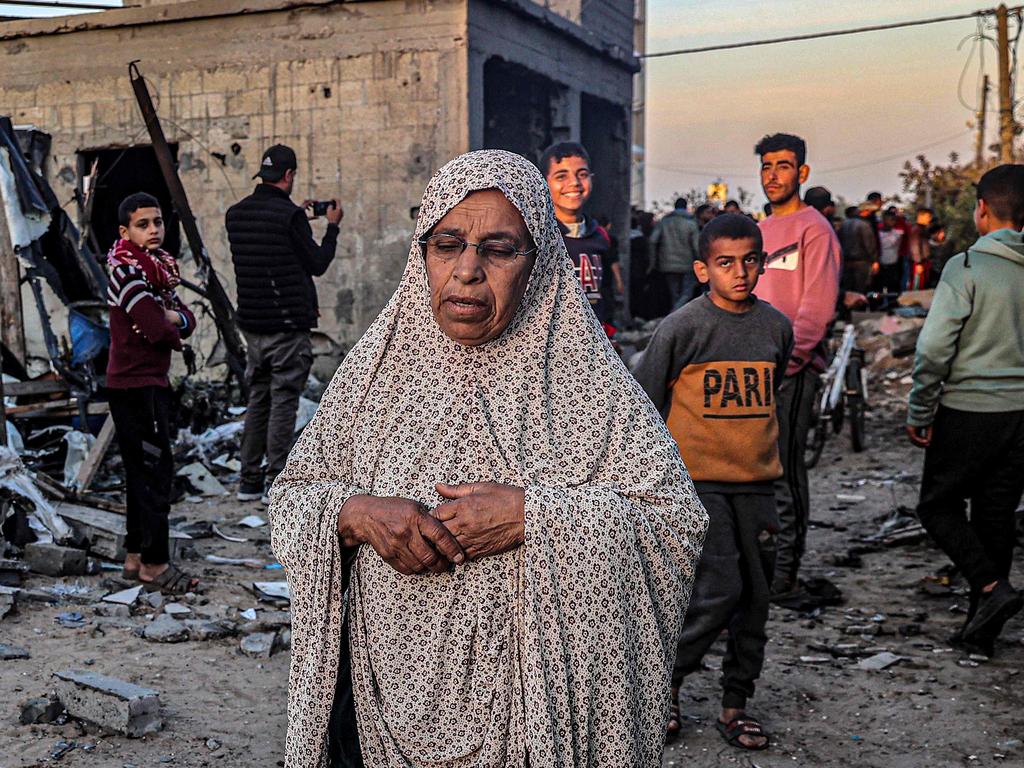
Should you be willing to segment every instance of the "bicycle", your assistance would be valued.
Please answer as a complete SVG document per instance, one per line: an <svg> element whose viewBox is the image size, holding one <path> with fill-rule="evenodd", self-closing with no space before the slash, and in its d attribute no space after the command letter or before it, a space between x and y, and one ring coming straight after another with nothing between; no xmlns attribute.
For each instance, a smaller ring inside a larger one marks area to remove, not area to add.
<svg viewBox="0 0 1024 768"><path fill-rule="evenodd" d="M844 326L843 336L828 368L821 376L822 390L814 405L805 456L805 463L808 468L814 467L820 459L830 429L835 434L840 434L844 421L849 421L851 445L854 452L862 452L866 446L865 412L867 400L867 376L864 351L856 346L855 326L850 322Z"/></svg>
<svg viewBox="0 0 1024 768"><path fill-rule="evenodd" d="M855 327L849 320L851 311L843 309L840 319L845 321L843 335L839 345L835 347L833 336L829 346L836 348L827 371L821 376L822 392L814 405L805 455L805 463L808 468L814 467L820 459L830 426L835 434L841 433L844 420L849 420L851 445L854 452L862 452L866 445L865 411L868 397L864 350L856 346ZM892 311L901 293L883 290L865 293L870 311Z"/></svg>

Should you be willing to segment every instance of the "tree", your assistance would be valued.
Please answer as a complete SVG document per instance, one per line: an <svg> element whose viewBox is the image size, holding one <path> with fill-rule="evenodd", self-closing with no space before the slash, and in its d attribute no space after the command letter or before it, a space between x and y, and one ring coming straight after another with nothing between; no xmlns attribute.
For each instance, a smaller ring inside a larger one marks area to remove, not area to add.
<svg viewBox="0 0 1024 768"><path fill-rule="evenodd" d="M973 185L988 168L961 164L957 153L952 152L947 165L932 165L924 155L918 155L913 163L907 160L900 174L904 192L909 194L909 201L914 208L931 207L935 212L936 219L943 224L946 230L946 238L951 254L966 250L978 237L973 222L973 213L976 202Z"/></svg>

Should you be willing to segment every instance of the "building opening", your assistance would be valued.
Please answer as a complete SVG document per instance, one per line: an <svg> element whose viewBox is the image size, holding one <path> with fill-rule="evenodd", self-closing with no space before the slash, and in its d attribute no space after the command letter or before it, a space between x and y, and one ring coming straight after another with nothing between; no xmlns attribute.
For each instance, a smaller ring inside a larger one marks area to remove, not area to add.
<svg viewBox="0 0 1024 768"><path fill-rule="evenodd" d="M79 177L83 184L92 167L93 162L97 161L97 179L89 224L99 254L106 254L119 237L117 213L118 206L125 197L136 192L145 192L158 198L165 221L165 238L163 248L176 256L180 253L181 239L178 218L173 210L170 195L152 147L146 146L79 151ZM177 159L177 144L170 144L172 158Z"/></svg>
<svg viewBox="0 0 1024 768"><path fill-rule="evenodd" d="M630 193L629 182L630 177L629 168L630 157L628 116L625 109L611 102L583 93L581 97L580 111L581 119L580 133L581 143L586 147L591 158L591 168L597 179L588 207L589 212L597 216L608 216L620 232L624 231L628 221L624 219L628 206Z"/></svg>
<svg viewBox="0 0 1024 768"><path fill-rule="evenodd" d="M522 66L493 57L484 63L484 126L483 149L504 149L524 156L536 163L544 149L553 142L552 106L558 95L558 86L550 80Z"/></svg>

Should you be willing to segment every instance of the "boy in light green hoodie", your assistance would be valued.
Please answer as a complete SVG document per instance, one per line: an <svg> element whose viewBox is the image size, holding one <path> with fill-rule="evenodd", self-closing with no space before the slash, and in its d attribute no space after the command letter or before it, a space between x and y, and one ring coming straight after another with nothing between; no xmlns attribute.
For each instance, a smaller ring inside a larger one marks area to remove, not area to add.
<svg viewBox="0 0 1024 768"><path fill-rule="evenodd" d="M918 516L923 526L965 576L972 590L967 622L955 638L970 650L992 655L995 641L1005 622L1024 606L1024 599L1009 582L1015 536L1015 511L1024 491L1024 234L1024 165L1008 164L989 170L977 184L978 201L973 219L981 237L965 252L947 262L917 345L906 427L911 441L926 449ZM970 500L970 521L966 514L966 500Z"/></svg>

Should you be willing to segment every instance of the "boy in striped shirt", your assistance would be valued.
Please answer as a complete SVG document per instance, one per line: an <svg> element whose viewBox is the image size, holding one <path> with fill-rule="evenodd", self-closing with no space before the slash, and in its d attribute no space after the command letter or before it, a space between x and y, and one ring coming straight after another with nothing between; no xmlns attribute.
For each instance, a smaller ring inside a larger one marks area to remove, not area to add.
<svg viewBox="0 0 1024 768"><path fill-rule="evenodd" d="M182 350L182 341L195 329L195 317L174 292L180 280L175 258L161 248L164 236L164 223L159 203L151 194L134 193L121 202L118 211L120 238L108 254L109 279L108 296L111 341L107 371L107 384L110 410L124 464L127 502L127 521L125 577L142 581L147 590L181 594L194 589L198 582L169 562L168 521L173 472L170 432L170 392L168 374L172 350Z"/></svg>

